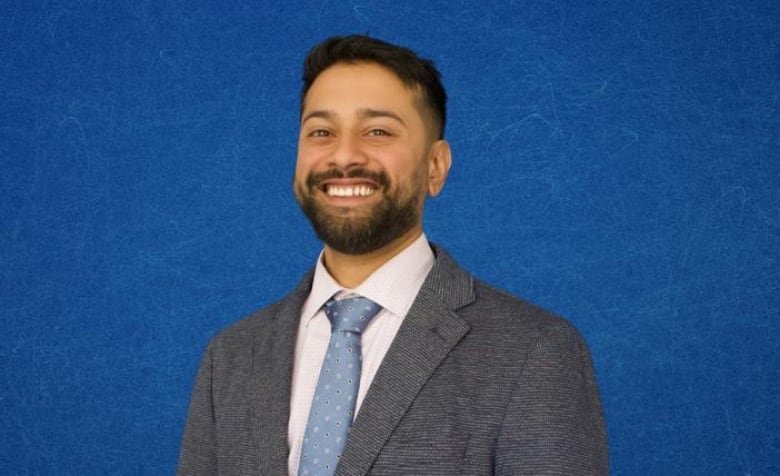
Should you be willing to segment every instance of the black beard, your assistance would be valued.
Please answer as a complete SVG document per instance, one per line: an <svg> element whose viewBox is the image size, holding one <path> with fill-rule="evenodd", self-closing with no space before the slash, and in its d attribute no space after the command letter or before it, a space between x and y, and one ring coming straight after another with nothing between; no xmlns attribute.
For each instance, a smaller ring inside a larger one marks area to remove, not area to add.
<svg viewBox="0 0 780 476"><path fill-rule="evenodd" d="M418 212L419 198L413 193L408 197L400 197L398 189L394 192L389 189L389 180L384 173L375 173L360 169L355 169L346 174L338 170L332 170L319 174L309 176L304 190L298 190L296 197L301 209L310 221L318 238L331 248L342 253L356 255L364 254L380 249L402 236L416 225L419 220ZM368 217L334 217L313 198L322 180L342 177L357 178L368 178L379 184L379 188L374 193L385 193L386 199L375 205Z"/></svg>

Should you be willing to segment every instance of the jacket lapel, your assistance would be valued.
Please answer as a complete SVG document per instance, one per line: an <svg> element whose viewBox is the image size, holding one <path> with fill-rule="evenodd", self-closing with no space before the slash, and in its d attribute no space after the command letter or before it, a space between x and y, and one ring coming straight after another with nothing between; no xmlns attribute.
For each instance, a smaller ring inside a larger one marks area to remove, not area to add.
<svg viewBox="0 0 780 476"><path fill-rule="evenodd" d="M282 301L276 313L272 316L267 324L258 326L253 337L252 365L250 405L250 417L252 424L255 444L257 448L259 474L286 474L289 454L287 436L290 411L290 399L295 340L302 305L310 291L312 273L309 273L294 292Z"/></svg>
<svg viewBox="0 0 780 476"><path fill-rule="evenodd" d="M456 315L453 311L474 301L473 281L470 275L456 264L443 250L433 247L438 259L421 289L392 344L371 385L351 430L348 442L337 469L337 474L366 474L386 442L423 386L452 349L468 332L470 328L466 322Z"/></svg>

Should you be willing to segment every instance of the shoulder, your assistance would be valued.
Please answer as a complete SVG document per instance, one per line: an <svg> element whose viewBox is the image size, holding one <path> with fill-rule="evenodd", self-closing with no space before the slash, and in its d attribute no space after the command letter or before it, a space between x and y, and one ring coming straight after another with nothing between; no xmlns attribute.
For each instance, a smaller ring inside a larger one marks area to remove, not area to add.
<svg viewBox="0 0 780 476"><path fill-rule="evenodd" d="M463 311L479 312L483 316L503 321L507 324L514 324L530 327L550 327L561 326L568 327L572 325L565 319L531 302L476 279L474 285L475 301Z"/></svg>
<svg viewBox="0 0 780 476"><path fill-rule="evenodd" d="M587 355L588 351L587 346L580 333L570 321L552 312L502 290L475 279L474 284L474 301L455 312L471 326L471 338L487 344L497 353L526 355L541 346L568 355Z"/></svg>
<svg viewBox="0 0 780 476"><path fill-rule="evenodd" d="M273 339L275 335L287 334L289 330L294 330L300 317L301 295L300 290L295 290L287 296L275 302L257 310L221 330L210 339L209 350L217 355L225 355L250 352L253 345L259 340Z"/></svg>
<svg viewBox="0 0 780 476"><path fill-rule="evenodd" d="M547 335L547 338L581 342L580 334L568 320L525 299L518 297L475 278L469 271L461 267L444 249L434 245L437 262L429 277L430 288L438 298L471 326L472 332L484 332L525 341Z"/></svg>
<svg viewBox="0 0 780 476"><path fill-rule="evenodd" d="M220 331L212 338L212 342L223 343L246 339L259 333L267 332L297 324L302 306L311 289L313 270L309 270L302 278L298 285L285 296L278 300L256 310Z"/></svg>
<svg viewBox="0 0 780 476"><path fill-rule="evenodd" d="M287 299L287 297L280 300L255 310L248 315L220 330L214 337L215 340L227 340L241 338L241 336L254 334L269 323L283 306Z"/></svg>

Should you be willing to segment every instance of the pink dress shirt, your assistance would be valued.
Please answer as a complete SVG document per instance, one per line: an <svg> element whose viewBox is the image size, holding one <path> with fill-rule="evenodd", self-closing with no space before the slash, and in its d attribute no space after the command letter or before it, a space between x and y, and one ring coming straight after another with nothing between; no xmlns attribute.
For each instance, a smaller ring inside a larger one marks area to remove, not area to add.
<svg viewBox="0 0 780 476"><path fill-rule="evenodd" d="M328 272L322 262L322 253L317 261L311 292L302 309L295 352L291 397L291 411L288 430L288 441L290 448L288 467L289 475L297 475L303 437L321 366L330 339L330 323L321 308L334 294L341 293L344 297L353 293L369 298L384 308L370 323L362 336L362 370L359 390L356 403L356 416L368 389L386 353L428 274L433 266L435 258L425 235L421 234L417 240L378 269L356 288L346 289L340 286Z"/></svg>

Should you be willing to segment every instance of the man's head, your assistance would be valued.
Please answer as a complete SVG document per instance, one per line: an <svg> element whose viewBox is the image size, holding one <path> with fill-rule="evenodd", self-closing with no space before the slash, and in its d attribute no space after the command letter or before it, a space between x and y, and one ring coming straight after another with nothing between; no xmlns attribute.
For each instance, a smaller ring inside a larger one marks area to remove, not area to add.
<svg viewBox="0 0 780 476"><path fill-rule="evenodd" d="M374 63L382 66L393 72L407 87L419 94L419 106L426 117L426 123L433 137L443 140L446 120L446 107L447 97L438 71L430 60L420 58L411 50L360 34L343 37L332 37L312 48L305 59L303 71L303 86L301 96L301 110L303 110L306 95L314 82L320 74L332 66L339 63L351 64L362 63Z"/></svg>
<svg viewBox="0 0 780 476"><path fill-rule="evenodd" d="M436 71L429 61L419 59L408 50L364 37L331 38L313 49L305 61L300 133L294 185L295 195L318 235L330 249L346 254L361 255L391 246L410 243L422 231L422 209L426 194L435 195L442 189L450 164L449 146L440 137L443 126L445 94ZM433 83L440 106L431 107L425 91Z"/></svg>

